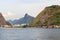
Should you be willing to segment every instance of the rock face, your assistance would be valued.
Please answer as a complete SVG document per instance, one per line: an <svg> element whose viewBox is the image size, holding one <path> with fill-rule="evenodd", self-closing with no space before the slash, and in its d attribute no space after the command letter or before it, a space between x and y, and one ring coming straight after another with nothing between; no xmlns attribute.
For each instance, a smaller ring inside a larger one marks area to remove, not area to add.
<svg viewBox="0 0 60 40"><path fill-rule="evenodd" d="M35 18L31 16L26 13L24 16L25 17L19 18L21 19L10 21L12 20L8 21L13 24L29 24L31 22L33 22L31 21Z"/></svg>
<svg viewBox="0 0 60 40"><path fill-rule="evenodd" d="M5 20L3 16L2 17L2 13L0 13L0 25L7 25Z"/></svg>
<svg viewBox="0 0 60 40"><path fill-rule="evenodd" d="M36 19L28 26L33 26L31 27L35 26L34 27L45 25L49 26L47 25L60 25L60 6L58 5L51 5L53 6L46 7L43 11L38 14L40 15L37 15Z"/></svg>

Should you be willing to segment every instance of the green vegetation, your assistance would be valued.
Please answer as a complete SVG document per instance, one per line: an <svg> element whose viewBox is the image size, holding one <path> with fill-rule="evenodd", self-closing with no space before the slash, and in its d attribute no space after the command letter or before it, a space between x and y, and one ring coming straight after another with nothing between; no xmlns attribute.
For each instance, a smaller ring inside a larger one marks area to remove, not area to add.
<svg viewBox="0 0 60 40"><path fill-rule="evenodd" d="M28 25L24 25L23 28L26 28L27 26Z"/></svg>
<svg viewBox="0 0 60 40"><path fill-rule="evenodd" d="M11 26L11 29L13 27L11 23L7 21L6 20L7 25Z"/></svg>
<svg viewBox="0 0 60 40"><path fill-rule="evenodd" d="M11 25L11 23L7 21L6 20L7 25Z"/></svg>
<svg viewBox="0 0 60 40"><path fill-rule="evenodd" d="M57 13L53 15L53 17L52 15L48 21L50 24L59 25L60 25L60 13Z"/></svg>

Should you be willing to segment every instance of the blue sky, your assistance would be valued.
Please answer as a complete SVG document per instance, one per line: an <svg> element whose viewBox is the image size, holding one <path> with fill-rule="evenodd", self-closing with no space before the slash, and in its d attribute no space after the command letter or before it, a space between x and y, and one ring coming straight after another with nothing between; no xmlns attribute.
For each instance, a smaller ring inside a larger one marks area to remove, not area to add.
<svg viewBox="0 0 60 40"><path fill-rule="evenodd" d="M18 19L24 16L25 14L26 13L27 13L32 16L36 17L46 6L55 5L60 5L60 0L0 0L0 12L2 13L6 20L10 20L11 18L11 20Z"/></svg>

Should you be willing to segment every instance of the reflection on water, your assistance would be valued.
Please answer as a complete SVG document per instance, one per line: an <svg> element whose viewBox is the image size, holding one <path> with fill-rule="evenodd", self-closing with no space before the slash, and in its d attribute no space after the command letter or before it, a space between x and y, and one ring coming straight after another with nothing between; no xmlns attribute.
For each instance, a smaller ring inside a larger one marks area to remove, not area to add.
<svg viewBox="0 0 60 40"><path fill-rule="evenodd" d="M60 40L60 29L48 29L36 28L8 28L6 29L5 27L4 29L0 29L0 40Z"/></svg>

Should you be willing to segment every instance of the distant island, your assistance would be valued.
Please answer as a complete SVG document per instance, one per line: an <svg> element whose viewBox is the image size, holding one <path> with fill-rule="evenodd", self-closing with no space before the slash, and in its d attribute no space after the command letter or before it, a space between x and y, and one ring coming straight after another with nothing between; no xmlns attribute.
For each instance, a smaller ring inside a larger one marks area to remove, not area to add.
<svg viewBox="0 0 60 40"><path fill-rule="evenodd" d="M1 13L0 14L0 26L2 26L2 28L27 28L25 27L34 28L60 28L60 6L58 5L54 5L46 7L43 11L42 9L42 12L39 13L36 18L35 18L31 16L26 13L24 17L20 18L21 19L10 21L12 20L7 21L5 20Z"/></svg>

